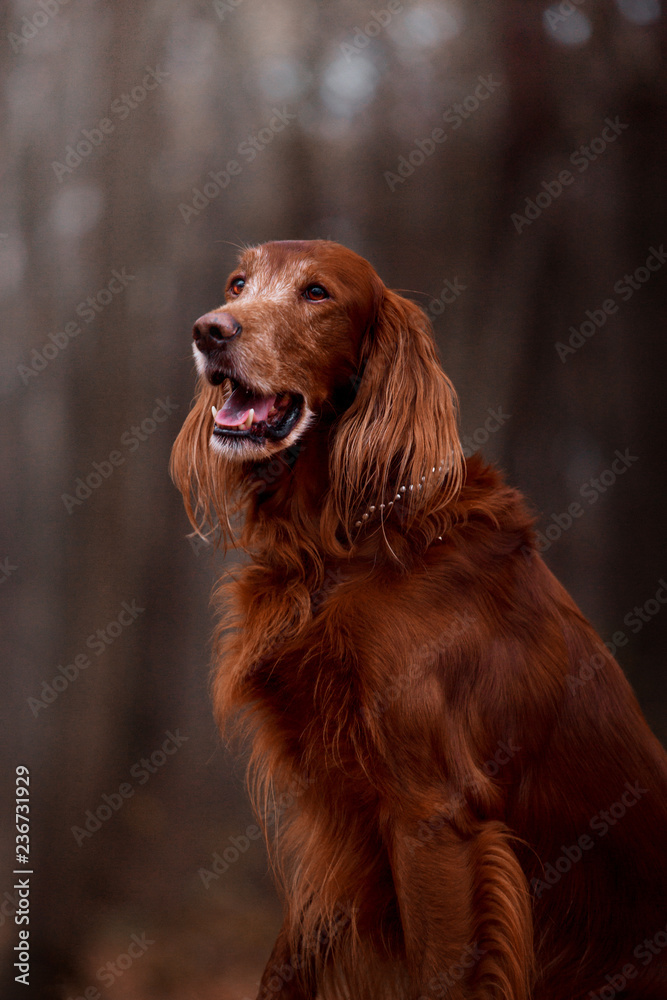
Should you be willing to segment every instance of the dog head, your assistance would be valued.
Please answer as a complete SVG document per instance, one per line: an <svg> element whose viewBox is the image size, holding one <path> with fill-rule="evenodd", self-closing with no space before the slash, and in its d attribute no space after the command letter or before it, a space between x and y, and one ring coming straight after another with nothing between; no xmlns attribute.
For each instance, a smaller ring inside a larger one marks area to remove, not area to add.
<svg viewBox="0 0 667 1000"><path fill-rule="evenodd" d="M340 526L348 537L364 507L387 511L400 502L403 525L435 501L439 506L460 489L463 455L456 430L456 396L438 361L429 321L417 305L386 288L372 266L357 254L334 242L317 240L272 242L246 250L226 282L225 303L198 318L193 329L193 352L200 377L199 396L174 447L172 470L194 521L197 509L214 524L229 507L229 493L242 497L260 481L266 463L307 448L308 437L325 429L329 476L321 508L334 533Z"/></svg>

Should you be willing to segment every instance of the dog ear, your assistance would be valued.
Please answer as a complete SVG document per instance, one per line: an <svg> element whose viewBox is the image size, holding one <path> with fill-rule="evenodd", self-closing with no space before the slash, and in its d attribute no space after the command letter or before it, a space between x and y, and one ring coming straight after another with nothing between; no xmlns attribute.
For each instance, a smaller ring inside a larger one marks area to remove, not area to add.
<svg viewBox="0 0 667 1000"><path fill-rule="evenodd" d="M212 452L210 445L212 425L210 413L212 404L217 398L214 390L204 379L200 378L194 403L173 445L170 462L170 472L173 480L182 494L187 515L197 535L225 545L235 536L231 521L235 513L234 493L238 486L239 475L235 468L220 462Z"/></svg>
<svg viewBox="0 0 667 1000"><path fill-rule="evenodd" d="M330 464L332 486L331 501L337 518L351 541L357 532L356 521L374 505L374 518L395 517L397 510L405 529L429 515L444 511L460 491L464 472L464 459L458 432L458 405L454 388L440 366L430 322L422 310L412 302L385 288L381 297L375 321L367 332L361 350L360 380L355 400L340 420L332 442Z"/></svg>

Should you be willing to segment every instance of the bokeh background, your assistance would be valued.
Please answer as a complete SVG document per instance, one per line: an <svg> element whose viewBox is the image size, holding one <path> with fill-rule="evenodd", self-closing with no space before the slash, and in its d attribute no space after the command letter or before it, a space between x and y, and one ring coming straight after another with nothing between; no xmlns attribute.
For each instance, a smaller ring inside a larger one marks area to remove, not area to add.
<svg viewBox="0 0 667 1000"><path fill-rule="evenodd" d="M190 405L194 384L189 332L196 317L217 304L239 245L273 239L331 237L369 258L387 283L415 297L431 314L444 366L459 389L467 448L481 447L535 503L547 561L617 653L655 732L666 736L667 698L663 653L667 612L656 596L666 575L664 437L667 120L665 17L659 0L579 0L552 5L532 0L348 0L331 5L313 0L113 0L13 0L2 7L0 266L3 341L1 450L5 500L0 528L0 600L4 615L2 663L0 938L6 960L2 996L244 1000L252 996L280 916L262 842L246 835L253 821L243 787L244 759L221 744L212 721L208 693L211 584L223 571L222 558L187 539L188 525L167 471L170 448ZM21 763L31 769L31 987L14 986L14 772Z"/></svg>

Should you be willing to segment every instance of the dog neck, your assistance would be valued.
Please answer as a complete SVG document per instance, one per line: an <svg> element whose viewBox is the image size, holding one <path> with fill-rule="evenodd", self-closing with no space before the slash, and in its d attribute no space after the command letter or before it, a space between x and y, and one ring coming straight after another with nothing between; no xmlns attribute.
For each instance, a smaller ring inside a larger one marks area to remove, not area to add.
<svg viewBox="0 0 667 1000"><path fill-rule="evenodd" d="M331 424L321 421L312 427L293 445L278 454L272 459L255 467L253 477L256 484L253 498L247 512L247 520L256 537L264 535L267 542L285 532L292 534L291 526L297 523L312 536L317 534L321 511L330 486L328 459Z"/></svg>

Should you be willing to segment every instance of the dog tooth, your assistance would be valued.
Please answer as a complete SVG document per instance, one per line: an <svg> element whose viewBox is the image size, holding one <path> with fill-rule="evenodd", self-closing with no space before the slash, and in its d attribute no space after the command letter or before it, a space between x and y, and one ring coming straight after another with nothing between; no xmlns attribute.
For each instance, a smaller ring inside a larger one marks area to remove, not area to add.
<svg viewBox="0 0 667 1000"><path fill-rule="evenodd" d="M248 413L247 417L243 425L244 429L248 430L252 425L254 418L254 409L250 409Z"/></svg>
<svg viewBox="0 0 667 1000"><path fill-rule="evenodd" d="M216 407L214 406L216 405L212 405L211 409L213 417L215 418L218 412Z"/></svg>

